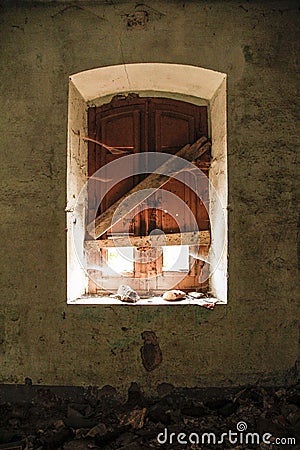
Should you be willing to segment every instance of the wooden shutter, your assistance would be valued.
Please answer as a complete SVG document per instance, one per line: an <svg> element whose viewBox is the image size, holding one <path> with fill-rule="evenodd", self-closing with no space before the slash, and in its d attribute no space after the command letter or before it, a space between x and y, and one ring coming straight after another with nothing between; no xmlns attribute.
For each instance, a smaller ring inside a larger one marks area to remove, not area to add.
<svg viewBox="0 0 300 450"><path fill-rule="evenodd" d="M89 137L107 145L113 147L123 148L130 154L141 152L145 145L145 100L135 99L123 101L116 98L108 105L102 107L89 109ZM123 156L112 154L105 148L93 143L89 142L89 176L95 173L98 169L102 168L107 164ZM103 199L97 212L97 216L103 212L131 189L139 181L139 177L131 177L121 181L112 188ZM101 189L101 183L97 183L94 193L91 194L89 201L93 204L92 196L94 195L96 200L99 196L99 189ZM122 223L119 223L113 231L122 231ZM104 170L104 176L106 175Z"/></svg>
<svg viewBox="0 0 300 450"><path fill-rule="evenodd" d="M152 143L153 141L154 151L174 154L188 143L193 143L202 136L208 136L207 115L207 108L204 106L197 106L192 104L166 99L150 99L150 128L153 134ZM168 233L180 232L175 218L165 212L173 206L178 209L177 213L184 223L184 231L193 231L194 229L191 215L194 214L198 226L200 230L208 229L208 217L204 206L200 204L197 196L186 184L173 179L166 184L163 189L173 193L188 205L189 212L183 210L178 201L175 205L169 205L169 196L165 201L161 203L161 210L157 212L157 226ZM194 176L186 174L185 177L185 183L189 176ZM162 196L159 192L156 197Z"/></svg>
<svg viewBox="0 0 300 450"><path fill-rule="evenodd" d="M89 109L89 137L110 146L119 148L126 147L130 153L147 152L162 152L174 154L188 143L193 144L200 136L208 136L207 107L195 105L175 100L158 98L142 98L132 95L128 97L117 96L109 104ZM179 229L175 219L167 212L170 207L169 201L161 203L161 192L153 195L154 204L160 204L160 209L154 208L141 212L137 206L134 219L130 225L129 231L136 236L148 235L155 228L161 229L166 233L178 233ZM199 230L209 230L209 220L205 207L194 192L184 184L172 178L163 188L167 191L172 192L186 203L190 212L184 212L175 201L178 215L183 215L184 231L194 231L191 213L195 215ZM110 162L123 157L123 155L113 155L106 149L89 141L88 171L90 176L96 171ZM97 211L97 215L102 213L131 189L146 175L141 175L125 179L113 187L104 199ZM154 275L161 272L162 258L158 258L156 264L151 264L147 269L147 264L143 259L143 251L136 249L135 277L139 278L147 278L147 274ZM197 286L200 272L203 264L198 260L184 281L180 283L177 287L187 289ZM92 211L91 217L95 212L95 206L101 183L98 183L89 194L89 204ZM201 158L202 168L208 173L210 155L206 154ZM163 291L168 284L168 276L177 277L173 274L167 274L156 289ZM125 222L121 221L114 226L114 232L121 232L125 230ZM201 186L202 194L208 205L208 192L206 182ZM96 287L91 284L90 288L96 292ZM104 235L99 239L105 239L108 235ZM186 180L191 174L186 174Z"/></svg>

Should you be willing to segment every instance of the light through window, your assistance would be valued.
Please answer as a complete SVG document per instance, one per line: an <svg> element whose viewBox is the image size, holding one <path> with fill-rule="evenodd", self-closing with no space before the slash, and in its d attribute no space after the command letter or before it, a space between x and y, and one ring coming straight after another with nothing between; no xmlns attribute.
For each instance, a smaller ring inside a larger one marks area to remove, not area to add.
<svg viewBox="0 0 300 450"><path fill-rule="evenodd" d="M167 246L163 247L163 262L162 271L189 272L189 245L182 245L180 246Z"/></svg>
<svg viewBox="0 0 300 450"><path fill-rule="evenodd" d="M114 247L107 250L107 263L110 268L115 272L120 274L129 273L134 273L133 252L133 247L124 247L120 248Z"/></svg>

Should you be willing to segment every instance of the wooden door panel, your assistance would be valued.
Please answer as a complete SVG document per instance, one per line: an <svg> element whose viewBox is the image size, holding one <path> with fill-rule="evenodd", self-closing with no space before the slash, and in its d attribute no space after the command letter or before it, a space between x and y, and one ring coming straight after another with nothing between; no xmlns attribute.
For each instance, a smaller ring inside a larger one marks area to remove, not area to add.
<svg viewBox="0 0 300 450"><path fill-rule="evenodd" d="M88 113L89 121L89 137L112 147L123 148L130 153L146 152L150 151L174 154L188 143L192 144L203 135L208 136L207 108L169 99L153 98L140 98L136 96L114 98L111 103L97 108L90 108ZM159 191L151 197L150 209L144 210L139 206L130 214L131 218L123 218L111 231L120 233L126 231L138 235L147 235L156 228L160 229L167 233L176 233L180 231L177 221L181 219L181 231L195 231L194 217L200 230L209 229L209 218L204 204L208 205L208 187L204 180L197 180L203 202L199 201L198 196L187 185L195 176L192 171L185 174L182 182L172 178L162 189L168 191L173 194L174 198L165 196ZM162 272L162 256L150 263L143 259L143 251L136 250L137 260L135 264L135 278L129 281L133 288L139 291L156 290L164 290L170 286L170 276L175 282L178 277L178 288L189 290L199 286L199 278L202 268L202 261L197 261L191 265L192 269L180 283L181 274L174 272ZM99 145L89 142L88 172L90 177L98 168L104 168L108 163L121 159L123 155L115 155ZM113 187L103 200L97 213L102 213L136 185L145 175L141 174L121 181ZM114 291L118 285L127 281L117 276L112 279L105 277L103 287ZM89 193L89 204L93 205L101 187L101 182ZM100 289L91 282L89 288L91 293ZM208 163L211 155L206 155L200 160ZM153 249L151 255L155 253L159 249ZM156 279L157 274L164 275ZM176 201L177 196L182 202ZM109 176L104 172L104 178ZM154 276L149 281L148 276ZM184 204L188 206L185 210ZM207 288L207 284L203 288Z"/></svg>
<svg viewBox="0 0 300 450"><path fill-rule="evenodd" d="M139 146L140 138L140 113L133 111L125 112L118 112L113 113L108 116L102 118L100 125L100 135L104 142L108 145L115 147L125 146L126 147L130 147L129 149L125 148L124 150L133 151L135 147Z"/></svg>
<svg viewBox="0 0 300 450"><path fill-rule="evenodd" d="M106 144L112 147L116 147L125 151L124 155L120 154L116 155L103 148L97 152L96 159L96 168L104 168L104 176L109 178L105 171L105 166L111 162L115 161L128 154L138 153L143 150L145 139L145 102L136 104L132 106L122 104L120 107L118 102L109 108L98 108L98 113L96 114L97 130L97 140ZM139 176L133 176L125 179L114 185L106 195L101 203L98 213L99 215L112 205L131 189L139 182ZM116 233L128 231L132 233L137 226L127 218L119 222L110 231ZM122 169L122 164L119 165L117 175L120 176ZM106 238L105 234L102 238Z"/></svg>
<svg viewBox="0 0 300 450"><path fill-rule="evenodd" d="M97 130L96 135L97 140L113 147L129 147L128 152L152 151L164 152L173 154L188 143L192 143L202 135L207 133L207 125L206 108L173 100L156 98L148 99L137 98L121 99L116 98L111 104L96 109L95 120ZM164 212L168 205L160 205L155 214L155 221L153 211L146 211L138 212L139 208L135 211L136 215L133 227L135 234L142 235L149 232L155 228L160 228L167 232L179 232L175 218ZM172 179L163 188L172 192L188 204L195 216L199 229L207 229L208 221L207 213L199 201L196 194L177 180ZM139 182L143 175L123 180L112 188L103 200L97 214L103 212ZM113 155L100 146L96 149L94 166L95 170L106 165L110 162L122 157L122 155ZM186 223L186 230L190 231L194 230L193 221L187 218ZM113 231L122 231L122 224L118 223ZM160 204L159 192L155 197L154 203ZM182 215L181 206L178 214ZM89 172L93 169L91 165Z"/></svg>
<svg viewBox="0 0 300 450"><path fill-rule="evenodd" d="M179 113L166 111L156 111L155 118L156 124L156 151L164 152L174 154L188 143L194 143L195 127L195 121L193 116L184 115Z"/></svg>
<svg viewBox="0 0 300 450"><path fill-rule="evenodd" d="M195 142L199 137L207 132L207 121L200 125L203 114L203 107L198 107L194 105L188 104L179 105L168 100L167 104L161 103L160 99L156 99L153 103L153 114L155 122L155 137L156 151L174 154L186 144ZM207 229L207 215L205 209L199 200L197 194L190 189L186 183L182 183L175 179L171 179L162 189L175 193L175 195L189 206L190 212L184 212L180 201L172 200L178 204L177 218L184 218L184 231L194 231L195 227L195 220L199 229ZM161 215L160 220L162 229L166 232L180 232L179 228L176 222L176 216L172 217L164 211L168 209L167 205L162 205L163 207L163 212L159 213ZM184 181L187 181L188 173L184 177Z"/></svg>
<svg viewBox="0 0 300 450"><path fill-rule="evenodd" d="M168 129L168 122L172 117L183 120L183 121L194 122L193 126L189 129L194 131L190 136L191 141L184 142L184 146L188 143L192 143L203 135L208 136L207 106L200 106L187 103L170 99L152 98L150 101L150 111L155 112L155 114L162 114L166 116L165 124ZM172 124L173 131L174 129ZM176 137L180 138L179 136Z"/></svg>

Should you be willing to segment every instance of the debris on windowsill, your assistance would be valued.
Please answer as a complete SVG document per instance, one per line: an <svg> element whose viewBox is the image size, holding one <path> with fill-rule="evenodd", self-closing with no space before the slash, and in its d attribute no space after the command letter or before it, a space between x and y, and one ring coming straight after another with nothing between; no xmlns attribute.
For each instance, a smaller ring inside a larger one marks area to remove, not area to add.
<svg viewBox="0 0 300 450"><path fill-rule="evenodd" d="M128 285L120 285L116 293L111 293L104 291L100 291L96 293L83 295L80 297L72 300L68 300L67 304L79 304L89 306L123 305L134 306L146 306L183 305L200 306L208 309L213 310L216 304L222 305L226 305L226 301L223 301L217 298L210 292L186 292L176 289L171 289L160 294L156 294L151 292L138 293Z"/></svg>
<svg viewBox="0 0 300 450"><path fill-rule="evenodd" d="M130 286L126 285L120 285L116 294L112 294L111 297L116 298L123 302L136 303L140 298L136 291L133 290Z"/></svg>
<svg viewBox="0 0 300 450"><path fill-rule="evenodd" d="M202 292L191 292L187 294L190 297L197 299L206 297L206 295Z"/></svg>
<svg viewBox="0 0 300 450"><path fill-rule="evenodd" d="M165 300L170 301L174 301L183 299L187 297L187 294L184 292L180 290L169 290L164 293L162 297Z"/></svg>
<svg viewBox="0 0 300 450"><path fill-rule="evenodd" d="M200 306L204 307L208 309L214 309L215 305L226 305L226 302L217 299L213 297L205 297L197 299L186 296L186 298L171 301L165 300L159 296L142 297L136 301L132 301L132 299L126 300L125 299L121 300L115 294L111 295L95 294L89 294L73 300L68 300L69 305L101 306L123 305L132 306L171 306L181 305Z"/></svg>
<svg viewBox="0 0 300 450"><path fill-rule="evenodd" d="M205 294L200 292L196 292L186 293L182 291L178 290L171 290L165 292L162 297L165 300L171 302L177 301L181 301L185 299L197 300L197 304L204 307L208 309L214 309L217 299L209 298L207 298Z"/></svg>

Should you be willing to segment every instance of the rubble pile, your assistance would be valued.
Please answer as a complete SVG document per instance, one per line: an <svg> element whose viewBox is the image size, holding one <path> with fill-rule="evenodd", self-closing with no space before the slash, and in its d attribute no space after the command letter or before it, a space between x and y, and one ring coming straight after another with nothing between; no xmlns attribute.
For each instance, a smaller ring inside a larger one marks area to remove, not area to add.
<svg viewBox="0 0 300 450"><path fill-rule="evenodd" d="M101 389L89 388L81 399L76 401L57 396L51 389L39 388L31 400L24 402L8 402L0 401L0 449L32 449L45 450L49 449L68 450L98 449L111 450L141 450L154 448L173 449L243 449L247 450L256 449L300 449L300 386L284 387L246 387L242 389L207 390L203 389L175 389L171 384L163 383L157 387L158 395L154 398L145 398L136 382L131 384L126 401L122 400L110 385ZM245 442L247 432L252 434L246 444ZM234 433L229 441L229 429ZM267 435L265 442L261 439Z"/></svg>

